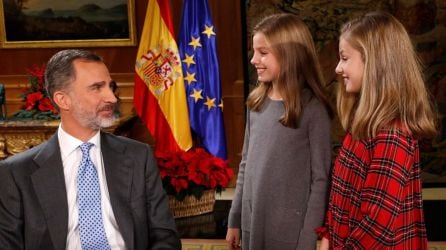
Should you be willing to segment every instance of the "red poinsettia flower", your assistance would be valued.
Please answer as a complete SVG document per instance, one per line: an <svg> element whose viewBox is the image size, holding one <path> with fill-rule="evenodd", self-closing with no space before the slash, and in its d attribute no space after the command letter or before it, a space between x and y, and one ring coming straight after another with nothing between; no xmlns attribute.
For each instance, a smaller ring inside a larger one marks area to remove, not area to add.
<svg viewBox="0 0 446 250"><path fill-rule="evenodd" d="M37 102L38 102L44 97L42 93L40 92L33 92L35 93L31 93L26 96L26 100L25 107L26 110L30 110L34 109Z"/></svg>
<svg viewBox="0 0 446 250"><path fill-rule="evenodd" d="M38 84L42 87L44 86L44 80L45 66L44 64L40 66L36 65L34 65L30 68L27 68L26 70L30 75L31 77L35 77L36 80Z"/></svg>
<svg viewBox="0 0 446 250"><path fill-rule="evenodd" d="M173 179L171 179L171 183L175 188L176 192L180 192L181 189L186 189L188 186L188 181L184 179L171 178Z"/></svg>
<svg viewBox="0 0 446 250"><path fill-rule="evenodd" d="M41 111L50 111L54 113L57 113L57 109L56 109L51 101L48 97L45 97L41 99L39 103L38 108Z"/></svg>
<svg viewBox="0 0 446 250"><path fill-rule="evenodd" d="M22 109L15 113L13 117L28 119L40 119L51 120L59 118L57 110L51 101L45 89L45 82L44 78L45 70L45 65L40 66L34 65L30 68L26 69L29 75L29 85L23 88L21 96L24 103Z"/></svg>
<svg viewBox="0 0 446 250"><path fill-rule="evenodd" d="M164 187L168 191L168 194L176 195L185 191L187 195L191 194L196 195L194 190L198 187L201 187L205 189L215 189L220 190L228 185L233 175L233 171L228 165L228 161L221 159L210 154L202 148L196 148L185 152L162 152L156 151L155 154L163 183ZM173 191L175 193L169 193Z"/></svg>

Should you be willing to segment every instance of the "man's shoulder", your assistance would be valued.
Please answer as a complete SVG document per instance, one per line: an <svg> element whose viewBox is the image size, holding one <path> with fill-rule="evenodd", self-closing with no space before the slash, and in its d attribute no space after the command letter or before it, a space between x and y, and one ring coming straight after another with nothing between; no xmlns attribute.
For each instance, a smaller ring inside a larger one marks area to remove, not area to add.
<svg viewBox="0 0 446 250"><path fill-rule="evenodd" d="M102 139L105 143L123 146L138 148L146 148L149 146L148 145L142 142L126 137L122 136L118 136L107 132L101 132L102 138Z"/></svg>

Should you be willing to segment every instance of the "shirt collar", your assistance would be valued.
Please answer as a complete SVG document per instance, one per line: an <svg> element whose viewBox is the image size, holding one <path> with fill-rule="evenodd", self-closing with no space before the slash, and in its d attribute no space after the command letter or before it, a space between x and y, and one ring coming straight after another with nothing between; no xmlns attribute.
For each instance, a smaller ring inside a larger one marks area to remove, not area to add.
<svg viewBox="0 0 446 250"><path fill-rule="evenodd" d="M62 160L64 159L76 150L80 145L84 143L80 140L72 136L65 131L63 129L61 125L59 125L58 132L58 137ZM95 135L88 140L88 142L94 144L96 148L97 147L100 148L100 131L98 131Z"/></svg>

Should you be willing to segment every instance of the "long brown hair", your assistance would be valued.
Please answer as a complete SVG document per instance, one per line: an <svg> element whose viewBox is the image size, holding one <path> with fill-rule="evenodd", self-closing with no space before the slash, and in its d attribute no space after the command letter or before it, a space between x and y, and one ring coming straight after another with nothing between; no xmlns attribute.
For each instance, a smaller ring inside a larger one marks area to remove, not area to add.
<svg viewBox="0 0 446 250"><path fill-rule="evenodd" d="M306 26L297 16L290 14L276 14L265 18L256 25L253 30L253 34L262 33L265 37L271 47L272 53L277 59L280 66L280 70L277 81L278 85L278 90L283 99L284 103L285 111L279 121L285 126L294 128L298 127L298 121L302 111L301 95L303 88L308 87L313 93L326 107L330 115L332 113L322 86L323 80L315 48L311 34ZM268 94L272 87L272 83L259 82L258 86L250 93L247 102L247 107L255 111L259 111Z"/></svg>
<svg viewBox="0 0 446 250"><path fill-rule="evenodd" d="M361 53L364 64L364 68L361 91L357 95L346 93L343 87L339 87L337 106L341 123L345 129L349 128L355 138L365 138L374 137L380 129L390 129L396 124L400 124L417 138L424 137L433 137L436 133L436 120L433 109L422 75L420 64L407 32L402 24L392 15L382 12L373 12L344 24L341 30L341 39L345 39L352 47Z"/></svg>

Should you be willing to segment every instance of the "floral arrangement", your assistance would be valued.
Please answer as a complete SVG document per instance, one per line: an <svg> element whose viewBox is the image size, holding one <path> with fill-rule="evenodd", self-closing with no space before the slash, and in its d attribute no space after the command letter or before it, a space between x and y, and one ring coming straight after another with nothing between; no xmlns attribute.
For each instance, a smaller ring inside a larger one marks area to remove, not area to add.
<svg viewBox="0 0 446 250"><path fill-rule="evenodd" d="M26 69L29 76L29 86L22 89L22 93L20 96L24 103L21 109L13 115L14 118L21 119L53 120L59 119L59 115L57 109L55 108L48 95L45 88L44 76L45 70L45 65L37 66L39 65L33 65L32 67Z"/></svg>
<svg viewBox="0 0 446 250"><path fill-rule="evenodd" d="M176 199L182 201L187 195L193 195L199 200L205 190L214 189L219 193L227 186L233 174L232 170L228 165L228 161L214 156L210 154L202 148L195 148L185 152L155 152L155 154L163 183L164 188L168 195L174 195Z"/></svg>

